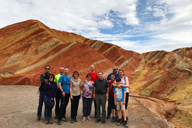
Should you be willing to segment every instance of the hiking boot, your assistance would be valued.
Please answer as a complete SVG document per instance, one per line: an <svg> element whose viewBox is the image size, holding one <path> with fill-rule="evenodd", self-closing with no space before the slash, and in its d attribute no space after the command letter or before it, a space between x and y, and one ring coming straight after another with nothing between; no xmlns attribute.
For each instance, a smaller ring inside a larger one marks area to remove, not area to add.
<svg viewBox="0 0 192 128"><path fill-rule="evenodd" d="M114 123L115 121L115 117L112 117L112 118L111 122Z"/></svg>
<svg viewBox="0 0 192 128"><path fill-rule="evenodd" d="M41 117L37 117L36 121L40 121L41 119Z"/></svg>
<svg viewBox="0 0 192 128"><path fill-rule="evenodd" d="M53 120L51 116L49 119L49 123L52 124L53 124Z"/></svg>
<svg viewBox="0 0 192 128"><path fill-rule="evenodd" d="M101 122L100 121L100 119L96 119L95 123Z"/></svg>
<svg viewBox="0 0 192 128"><path fill-rule="evenodd" d="M72 123L74 123L74 119L72 117L71 122Z"/></svg>
<svg viewBox="0 0 192 128"><path fill-rule="evenodd" d="M59 120L57 124L60 125L61 125L61 121Z"/></svg>
<svg viewBox="0 0 192 128"><path fill-rule="evenodd" d="M49 118L47 116L45 119L45 123L48 124L49 124Z"/></svg>
<svg viewBox="0 0 192 128"><path fill-rule="evenodd" d="M125 122L124 120L124 126L127 128L129 127L126 120Z"/></svg>

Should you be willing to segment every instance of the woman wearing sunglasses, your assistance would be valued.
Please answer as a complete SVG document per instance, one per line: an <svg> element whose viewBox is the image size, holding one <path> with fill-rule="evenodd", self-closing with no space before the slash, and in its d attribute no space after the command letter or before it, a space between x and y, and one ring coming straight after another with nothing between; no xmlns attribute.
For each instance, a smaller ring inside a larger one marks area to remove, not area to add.
<svg viewBox="0 0 192 128"><path fill-rule="evenodd" d="M45 109L44 114L46 122L46 124L50 124L48 123L52 124L53 123L52 118L52 109L54 105L54 97L56 97L57 89L57 85L55 81L54 83L54 75L52 74L50 74L48 78L48 82L45 83L44 88L44 99Z"/></svg>

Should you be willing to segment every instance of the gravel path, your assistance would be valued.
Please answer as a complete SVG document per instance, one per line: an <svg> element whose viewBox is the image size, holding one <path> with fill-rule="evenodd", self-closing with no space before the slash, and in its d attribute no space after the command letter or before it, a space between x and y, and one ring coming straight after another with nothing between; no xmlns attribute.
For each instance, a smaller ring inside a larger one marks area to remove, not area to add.
<svg viewBox="0 0 192 128"><path fill-rule="evenodd" d="M55 119L53 124L46 125L43 120L39 122L36 121L36 117L38 101L38 87L30 86L15 86L17 85L9 86L2 86L4 85L0 86L0 97L1 101L0 108L0 127L3 128L37 128L41 127L52 128L52 127L57 128L65 127L72 128L98 128L98 127L102 128L111 127L109 128L118 127L115 123L111 123L111 118L107 120L106 118L106 124L99 123L95 124L95 120L93 117L93 110L92 108L91 118L92 116L92 121L87 121L83 122L81 121L82 115L82 100L80 100L80 101L77 118L79 122L71 124L69 120L70 120L70 101L67 108L66 116L68 120L68 122L62 122L61 126L57 125L57 119L56 121ZM129 98L129 108L128 106L129 113L129 128L167 128L169 127L166 122L165 122L152 113L141 104L133 98ZM53 116L55 115L54 112L54 108L53 111ZM125 126L119 126L119 128L123 127ZM93 104L92 107L93 109ZM43 109L44 111L44 106Z"/></svg>

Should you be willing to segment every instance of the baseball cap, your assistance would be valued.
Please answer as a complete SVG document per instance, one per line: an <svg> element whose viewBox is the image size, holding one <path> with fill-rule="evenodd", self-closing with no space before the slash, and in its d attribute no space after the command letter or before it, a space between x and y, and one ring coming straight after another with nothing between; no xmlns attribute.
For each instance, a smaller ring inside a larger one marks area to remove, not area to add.
<svg viewBox="0 0 192 128"><path fill-rule="evenodd" d="M117 66L115 66L114 65L113 70L118 70Z"/></svg>

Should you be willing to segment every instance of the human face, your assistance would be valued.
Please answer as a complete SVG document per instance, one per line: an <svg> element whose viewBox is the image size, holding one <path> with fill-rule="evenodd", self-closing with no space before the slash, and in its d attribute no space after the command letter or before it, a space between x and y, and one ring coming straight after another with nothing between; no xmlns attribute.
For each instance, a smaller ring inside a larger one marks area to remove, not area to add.
<svg viewBox="0 0 192 128"><path fill-rule="evenodd" d="M62 67L61 66L59 70L61 75L65 74L64 73L64 68Z"/></svg>
<svg viewBox="0 0 192 128"><path fill-rule="evenodd" d="M93 65L90 66L90 71L93 72L94 72L95 68L95 66Z"/></svg>
<svg viewBox="0 0 192 128"><path fill-rule="evenodd" d="M120 77L123 77L124 74L123 71L120 71L118 72Z"/></svg>
<svg viewBox="0 0 192 128"><path fill-rule="evenodd" d="M117 72L117 70L115 69L113 69L113 73L116 74Z"/></svg>
<svg viewBox="0 0 192 128"><path fill-rule="evenodd" d="M117 85L120 85L120 82L116 82Z"/></svg>
<svg viewBox="0 0 192 128"><path fill-rule="evenodd" d="M49 81L53 81L53 76L49 76Z"/></svg>
<svg viewBox="0 0 192 128"><path fill-rule="evenodd" d="M77 73L73 73L75 74L73 75L76 80L78 78L78 74Z"/></svg>
<svg viewBox="0 0 192 128"><path fill-rule="evenodd" d="M103 79L103 75L101 72L99 73L98 74L99 79Z"/></svg>
<svg viewBox="0 0 192 128"><path fill-rule="evenodd" d="M115 75L111 75L110 77L113 82L115 79Z"/></svg>
<svg viewBox="0 0 192 128"><path fill-rule="evenodd" d="M87 81L90 81L91 80L91 76L88 76L87 79Z"/></svg>
<svg viewBox="0 0 192 128"><path fill-rule="evenodd" d="M48 67L45 67L45 71L47 74L50 70L50 67L46 66Z"/></svg>
<svg viewBox="0 0 192 128"><path fill-rule="evenodd" d="M67 75L68 75L69 71L70 70L66 68L65 70L64 68L64 74Z"/></svg>

